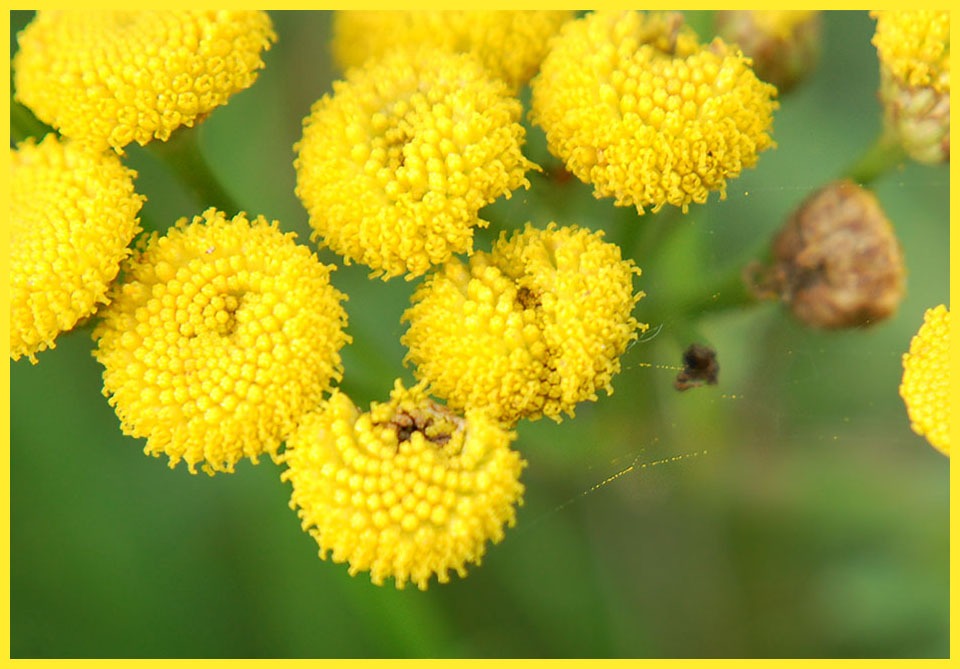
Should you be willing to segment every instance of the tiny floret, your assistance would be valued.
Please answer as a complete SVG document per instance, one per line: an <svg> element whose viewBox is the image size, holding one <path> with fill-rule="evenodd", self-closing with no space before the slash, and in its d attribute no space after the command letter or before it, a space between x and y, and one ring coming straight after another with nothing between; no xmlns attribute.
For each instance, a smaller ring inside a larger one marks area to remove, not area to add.
<svg viewBox="0 0 960 669"><path fill-rule="evenodd" d="M911 341L908 352L902 356L903 374L899 392L904 401L913 431L925 437L932 446L949 456L950 450L950 404L951 400L950 371L950 314L945 304L926 310L923 323Z"/></svg>
<svg viewBox="0 0 960 669"><path fill-rule="evenodd" d="M15 361L26 354L32 362L37 363L36 353L54 347L56 337L90 316L107 300L108 288L117 275L122 261L130 254L129 244L140 229L138 214L144 198L134 192L135 172L123 166L117 156L93 151L69 141L60 141L51 133L38 144L31 139L11 149L10 264L10 355Z"/></svg>
<svg viewBox="0 0 960 669"><path fill-rule="evenodd" d="M447 261L453 254L472 252L473 228L489 224L477 216L480 208L520 187L530 187L523 173L533 166L521 153L525 133L518 121L521 113L520 101L508 95L504 82L491 79L474 56L430 50L411 53L401 51L349 72L345 81L335 82L333 93L318 100L304 124L303 138L296 146L297 193L308 212L315 237L347 260L363 263L384 279L404 274L408 280L423 274L432 266Z"/></svg>
<svg viewBox="0 0 960 669"><path fill-rule="evenodd" d="M290 507L297 510L303 528L317 540L323 560L331 554L335 563L348 563L351 576L367 570L377 586L392 577L398 589L411 582L424 591L433 576L440 583L449 582L451 570L464 578L468 562L479 565L489 542L498 543L515 521L515 507L522 503L523 485L518 481L525 463L509 445L516 436L480 411L468 411L463 418L431 400L421 384L407 390L398 380L388 402L372 404L369 412L361 413L348 397L337 390L319 409L308 414L288 443L281 458L287 467L281 478L293 485Z"/></svg>
<svg viewBox="0 0 960 669"><path fill-rule="evenodd" d="M532 84L532 120L544 129L549 149L580 180L594 186L595 197L613 197L618 206L635 206L641 215L649 207L655 212L668 204L686 211L691 203L704 203L712 190L725 197L726 182L757 162L758 154L774 145L770 133L777 89L759 80L738 48L728 46L718 38L703 47L679 14L644 13L632 11L598 11L563 25Z"/></svg>
<svg viewBox="0 0 960 669"><path fill-rule="evenodd" d="M263 65L261 55L276 39L269 16L262 11L67 11L41 11L19 36L19 49L13 62L16 97L41 120L59 130L65 136L88 142L97 149L112 147L119 151L134 140L141 146L154 139L165 140L180 126L193 126L236 93L252 85Z"/></svg>
<svg viewBox="0 0 960 669"><path fill-rule="evenodd" d="M145 452L155 456L167 454L171 468L184 459L192 473L199 464L206 473L231 472L243 457L256 462L263 452L274 456L281 442L294 430L303 413L315 407L341 374L340 348L350 339L344 332L347 316L340 303L345 297L329 283L330 266L323 265L309 249L295 243L293 233L282 234L276 221L268 223L262 216L249 221L243 212L231 219L213 208L199 217L179 220L163 237L155 233L138 245L138 252L123 265L124 281L113 288L111 305L101 311L102 320L94 330L95 356L103 365L104 394L115 409L125 435L146 438Z"/></svg>
<svg viewBox="0 0 960 669"><path fill-rule="evenodd" d="M528 225L508 238L503 233L490 253L476 252L466 264L455 258L427 278L415 293L403 317L410 325L400 341L409 349L405 360L413 365L416 377L429 383L432 392L457 410L485 407L506 424L546 416L559 421L564 413L573 417L577 403L596 400L599 389L612 394L611 380L620 370L619 357L646 326L636 321L630 313L643 293L634 293L632 279L641 272L630 260L622 260L619 247L603 241L601 233L574 226L558 227L552 222L543 230Z"/></svg>
<svg viewBox="0 0 960 669"><path fill-rule="evenodd" d="M347 69L384 56L389 50L397 48L416 48L427 45L455 52L468 52L476 55L490 71L516 89L526 83L535 73L547 50L548 41L559 29L562 24L573 17L572 11L494 11L446 10L442 11L338 11L333 18L333 54L341 68Z"/></svg>

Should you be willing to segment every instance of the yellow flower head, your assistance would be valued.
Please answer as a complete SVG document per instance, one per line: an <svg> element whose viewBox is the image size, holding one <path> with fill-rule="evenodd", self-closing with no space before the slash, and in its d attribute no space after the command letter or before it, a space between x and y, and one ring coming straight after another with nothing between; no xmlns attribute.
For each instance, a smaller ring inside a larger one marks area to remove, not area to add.
<svg viewBox="0 0 960 669"><path fill-rule="evenodd" d="M912 429L918 434L926 437L930 444L948 456L950 452L950 313L944 304L925 311L924 321L916 335L912 338L908 352L903 355L903 374L899 392L905 403Z"/></svg>
<svg viewBox="0 0 960 669"><path fill-rule="evenodd" d="M899 80L912 87L931 87L938 92L949 92L950 58L950 11L920 10L889 10L870 12L877 22L875 34L872 41L877 50L881 64Z"/></svg>
<svg viewBox="0 0 960 669"><path fill-rule="evenodd" d="M614 197L616 205L635 206L641 215L647 206L656 211L668 203L686 210L691 202L704 203L712 190L725 197L726 181L755 164L760 152L774 145L769 134L777 89L759 80L740 51L717 39L703 47L678 14L599 11L563 25L532 84L532 119L544 129L550 151L564 162L568 170L584 182L593 184L596 197Z"/></svg>
<svg viewBox="0 0 960 669"><path fill-rule="evenodd" d="M262 64L261 54L276 39L268 14L258 11L67 11L41 11L19 36L19 50L13 61L16 96L41 120L58 129L65 136L87 141L97 148L113 147L118 150L136 140L141 146L155 138L165 141L178 126L193 126L217 107L226 104L231 95L252 85Z"/></svg>
<svg viewBox="0 0 960 669"><path fill-rule="evenodd" d="M118 273L121 262L130 252L128 246L140 228L138 215L143 198L134 192L135 172L123 166L115 155L91 151L72 142L61 142L52 134L36 145L31 139L11 150L10 269L10 355L15 360L26 354L35 364L37 352L54 347L57 335L72 328L107 301L107 289Z"/></svg>
<svg viewBox="0 0 960 669"><path fill-rule="evenodd" d="M296 145L297 193L307 210L317 238L348 261L360 261L385 279L406 273L408 279L424 274L432 265L444 262L453 254L472 251L473 227L488 225L476 213L482 207L522 186L530 187L523 173L533 166L520 152L525 133L518 121L522 110L519 100L509 97L504 82L490 79L481 64L471 55L428 50L411 53L399 51L348 73L345 81L334 82L334 92L318 101L304 123L303 139Z"/></svg>
<svg viewBox="0 0 960 669"><path fill-rule="evenodd" d="M476 252L466 265L455 258L423 282L402 318L410 324L401 341L409 349L406 360L414 364L416 377L429 383L432 392L457 410L486 407L507 425L523 418L535 419L544 415L559 421L563 413L573 416L576 403L596 400L599 389L612 393L611 379L620 369L619 356L644 328L630 314L643 293L633 293L632 278L641 272L630 260L622 260L618 246L602 241L602 234L573 226L559 228L552 222L544 231L528 226L508 239L503 233L491 253Z"/></svg>
<svg viewBox="0 0 960 669"><path fill-rule="evenodd" d="M425 591L433 575L441 583L448 582L450 569L465 577L467 563L480 564L488 541L497 543L504 537L503 527L515 524L515 506L522 503L523 485L518 481L525 463L509 444L516 437L482 412L467 412L463 419L430 400L421 385L406 390L398 380L388 403L373 403L369 412L361 413L347 396L336 390L320 409L307 415L281 455L288 468L281 477L293 484L291 507L297 509L304 529L317 540L323 560L331 551L334 563L348 562L350 575L369 570L372 581L379 585L392 576L398 589L410 581Z"/></svg>
<svg viewBox="0 0 960 669"><path fill-rule="evenodd" d="M124 266L125 279L114 289L111 301L93 335L99 346L93 353L104 366L104 394L110 397L126 434L147 439L145 452L156 456L168 454L171 468L183 458L192 473L199 462L207 473L230 471L243 456L255 462L261 453L275 454L280 443L293 431L303 414L319 403L332 380L341 378L340 349L350 338L343 332L347 317L340 303L344 296L329 283L330 266L322 265L313 253L260 216L250 222L242 212L230 220L211 208L190 222L182 218L165 236L151 235Z"/></svg>
<svg viewBox="0 0 960 669"><path fill-rule="evenodd" d="M380 58L393 48L427 45L455 52L467 52L475 54L493 74L503 79L514 89L518 89L532 77L546 53L548 40L574 13L570 11L339 11L334 15L332 47L335 59L342 69L361 65L371 59Z"/></svg>

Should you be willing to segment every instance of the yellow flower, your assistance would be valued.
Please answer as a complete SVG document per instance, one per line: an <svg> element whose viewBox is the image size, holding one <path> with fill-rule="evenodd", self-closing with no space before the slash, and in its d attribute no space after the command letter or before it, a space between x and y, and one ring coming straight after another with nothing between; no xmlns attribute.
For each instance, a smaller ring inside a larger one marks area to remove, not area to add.
<svg viewBox="0 0 960 669"><path fill-rule="evenodd" d="M949 11L904 10L872 12L878 23L872 43L877 47L881 76L880 97L883 104L885 125L899 141L909 157L924 164L937 164L949 161L950 144L949 27Z"/></svg>
<svg viewBox="0 0 960 669"><path fill-rule="evenodd" d="M138 215L143 199L134 192L135 172L124 167L115 155L91 151L68 141L62 143L52 134L38 144L28 140L11 151L10 266L10 355L15 361L25 354L36 364L36 352L55 347L56 335L71 329L107 301L107 289L118 273L121 261L130 253L128 246L140 228Z"/></svg>
<svg viewBox="0 0 960 669"><path fill-rule="evenodd" d="M452 254L472 251L473 227L489 224L477 216L478 209L521 186L530 187L523 173L533 166L520 152L525 133L519 122L521 103L508 95L504 82L490 79L481 64L469 55L434 51L398 52L349 72L345 81L334 82L334 92L318 101L305 121L302 140L296 145L297 193L308 212L316 237L348 261L358 261L372 268L372 274L389 278L405 273L408 279L424 274L432 265L445 262Z"/></svg>
<svg viewBox="0 0 960 669"><path fill-rule="evenodd" d="M647 206L656 211L668 204L687 210L690 203L704 203L711 191L718 191L723 199L727 181L755 164L760 152L774 145L769 134L777 89L758 80L740 51L717 39L703 47L677 14L600 11L563 25L532 84L532 119L544 129L550 151L565 162L566 168L583 182L593 184L596 197L614 197L618 206L635 206L641 215Z"/></svg>
<svg viewBox="0 0 960 669"><path fill-rule="evenodd" d="M899 392L905 403L912 429L918 434L926 437L930 444L948 456L950 452L950 405L951 397L950 374L950 313L944 304L925 311L924 322L910 343L909 351L903 355L903 374Z"/></svg>
<svg viewBox="0 0 960 669"><path fill-rule="evenodd" d="M370 411L361 414L348 397L336 390L320 409L307 415L281 456L288 468L281 478L292 483L291 508L296 508L304 529L317 540L323 560L331 553L334 563L348 562L350 575L369 570L372 582L379 585L392 576L398 589L410 581L423 591L434 574L440 583L448 582L450 569L465 577L467 563L480 564L488 541L498 543L504 536L503 527L515 524L515 506L522 503L523 486L518 480L525 463L509 446L515 436L481 412L467 412L464 419L430 400L421 385L406 390L398 380L387 403L372 403Z"/></svg>
<svg viewBox="0 0 960 669"><path fill-rule="evenodd" d="M644 293L633 294L632 279L641 272L630 260L622 260L618 246L602 241L602 234L573 226L559 228L552 222L544 231L528 226L508 239L503 233L491 253L475 252L466 266L456 258L428 277L416 291L403 318L410 326L400 341L409 349L406 360L414 365L416 377L430 384L431 391L456 410L487 408L508 425L522 418L536 419L544 415L559 421L563 413L573 416L576 403L596 400L599 389L612 393L611 379L620 369L619 357L639 332L647 329L631 316L631 310Z"/></svg>
<svg viewBox="0 0 960 669"><path fill-rule="evenodd" d="M276 39L268 14L257 11L68 11L40 11L19 37L19 49L13 62L16 97L40 119L58 129L65 136L85 140L97 148L113 147L118 150L136 140L141 146L155 138L165 141L178 126L193 126L217 107L226 104L231 95L252 85L262 64L261 54Z"/></svg>
<svg viewBox="0 0 960 669"><path fill-rule="evenodd" d="M871 11L877 22L875 35L872 40L882 64L898 79L912 87L931 87L940 92L949 92L950 56L950 13L946 11L921 10Z"/></svg>
<svg viewBox="0 0 960 669"><path fill-rule="evenodd" d="M243 456L256 462L261 453L275 454L280 443L292 432L303 414L317 405L333 379L341 379L340 348L350 339L343 331L347 317L339 302L345 297L329 283L330 266L322 265L306 247L296 244L292 233L281 234L277 222L268 223L262 216L250 222L242 212L230 220L213 208L189 222L184 217L165 236L151 235L124 266L124 282L117 285L93 335L99 346L93 353L104 366L104 393L117 411L124 434L147 439L144 452L156 456L168 454L171 468L183 458L192 473L200 462L205 472L230 471Z"/></svg>
<svg viewBox="0 0 960 669"><path fill-rule="evenodd" d="M532 78L546 53L548 40L573 15L572 11L461 11L339 11L334 15L332 49L336 60L342 69L361 65L371 59L380 58L393 48L427 45L455 52L470 52L477 56L493 74L503 79L515 90Z"/></svg>

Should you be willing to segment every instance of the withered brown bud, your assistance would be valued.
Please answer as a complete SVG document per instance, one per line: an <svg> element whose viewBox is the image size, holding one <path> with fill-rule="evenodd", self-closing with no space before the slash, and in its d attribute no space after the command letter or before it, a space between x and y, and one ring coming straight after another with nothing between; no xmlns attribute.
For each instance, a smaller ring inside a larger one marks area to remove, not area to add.
<svg viewBox="0 0 960 669"><path fill-rule="evenodd" d="M774 265L761 271L748 280L758 297L777 296L789 305L795 316L810 326L831 329L867 326L887 318L895 312L904 294L904 268L901 250L893 229L875 196L869 191L847 180L830 183L806 199L790 217L772 243Z"/></svg>

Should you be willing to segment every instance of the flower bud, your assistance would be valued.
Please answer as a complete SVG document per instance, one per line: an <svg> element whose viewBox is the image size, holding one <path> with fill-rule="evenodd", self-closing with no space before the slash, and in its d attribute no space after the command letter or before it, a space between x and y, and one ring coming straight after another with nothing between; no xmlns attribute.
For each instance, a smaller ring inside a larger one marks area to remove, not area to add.
<svg viewBox="0 0 960 669"><path fill-rule="evenodd" d="M776 86L781 94L792 88L812 72L818 63L821 49L821 13L817 11L771 11L730 10L714 12L717 34L726 41L736 43L746 55L753 59L753 69L760 79Z"/></svg>
<svg viewBox="0 0 960 669"><path fill-rule="evenodd" d="M772 243L773 265L747 281L758 297L777 296L789 305L794 315L809 326L834 329L866 326L891 316L896 310L904 294L904 269L901 249L892 227L873 193L847 180L841 180L829 184L806 199L790 217Z"/></svg>
<svg viewBox="0 0 960 669"><path fill-rule="evenodd" d="M888 68L881 67L881 77L880 98L884 106L885 125L895 133L908 156L919 163L934 164L949 162L950 130L950 103L949 92L939 92L932 87L912 87L894 76Z"/></svg>
<svg viewBox="0 0 960 669"><path fill-rule="evenodd" d="M876 47L880 64L881 84L879 94L884 107L885 124L899 139L904 150L912 159L925 164L935 164L949 161L949 53L949 13L945 11L906 10L902 11L878 11L871 14L878 22L872 42Z"/></svg>

